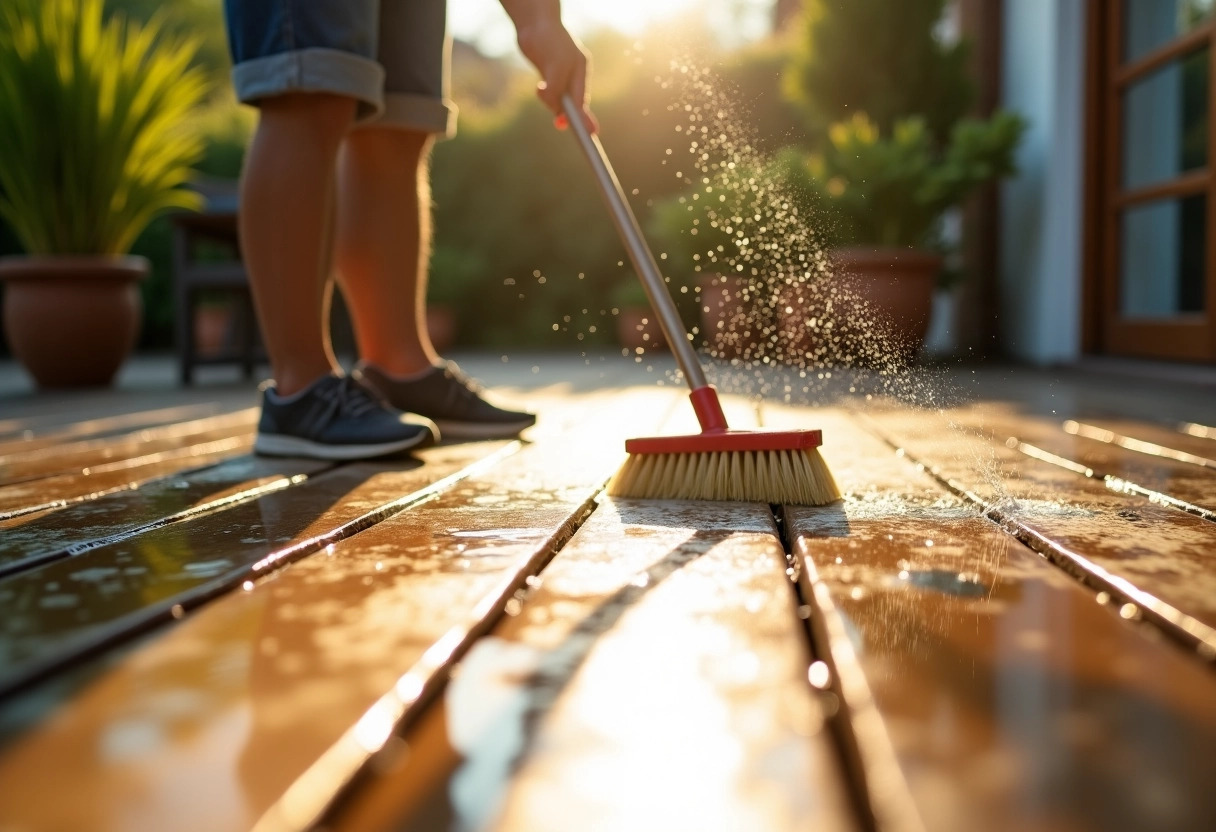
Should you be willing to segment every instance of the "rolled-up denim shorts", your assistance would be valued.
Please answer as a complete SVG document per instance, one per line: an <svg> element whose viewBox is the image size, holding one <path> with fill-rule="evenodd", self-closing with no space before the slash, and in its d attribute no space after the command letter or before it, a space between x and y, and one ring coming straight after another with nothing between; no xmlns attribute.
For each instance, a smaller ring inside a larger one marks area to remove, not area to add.
<svg viewBox="0 0 1216 832"><path fill-rule="evenodd" d="M456 108L447 97L447 69L449 50L446 35L446 0L225 0L225 11L234 66L232 75L237 97L247 103L290 92L329 92L358 100L361 125L393 127L449 136L455 132Z"/></svg>

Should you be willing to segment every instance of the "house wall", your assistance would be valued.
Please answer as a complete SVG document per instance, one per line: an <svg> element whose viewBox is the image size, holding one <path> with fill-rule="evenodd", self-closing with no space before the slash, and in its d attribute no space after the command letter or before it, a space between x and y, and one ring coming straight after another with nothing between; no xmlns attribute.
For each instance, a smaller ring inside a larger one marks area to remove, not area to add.
<svg viewBox="0 0 1216 832"><path fill-rule="evenodd" d="M1003 4L1002 107L1022 113L1030 124L1018 154L1019 177L1002 184L1000 199L1000 328L1006 353L1038 365L1072 361L1080 356L1082 263L1085 13L1085 4L1076 0L1018 0Z"/></svg>

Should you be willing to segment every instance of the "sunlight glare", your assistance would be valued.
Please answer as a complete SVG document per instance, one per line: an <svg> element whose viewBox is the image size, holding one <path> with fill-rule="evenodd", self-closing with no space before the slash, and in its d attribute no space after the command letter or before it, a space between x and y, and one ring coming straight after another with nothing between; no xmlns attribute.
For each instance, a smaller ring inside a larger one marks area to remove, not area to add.
<svg viewBox="0 0 1216 832"><path fill-rule="evenodd" d="M598 0L562 0L562 14L565 24L576 36L584 37L600 29L609 28L631 35L639 34L652 25L679 15L695 8L701 8L711 15L718 3L701 0ZM449 5L449 29L454 37L475 43L482 50L491 54L502 54L515 48L514 31L498 0L453 0Z"/></svg>

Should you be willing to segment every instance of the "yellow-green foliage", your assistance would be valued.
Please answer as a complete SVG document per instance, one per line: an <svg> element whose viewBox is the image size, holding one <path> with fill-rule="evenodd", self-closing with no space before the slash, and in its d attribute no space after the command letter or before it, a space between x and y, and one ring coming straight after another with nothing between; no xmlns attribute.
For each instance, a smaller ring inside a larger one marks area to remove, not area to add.
<svg viewBox="0 0 1216 832"><path fill-rule="evenodd" d="M172 208L197 208L197 196L181 187L202 151L202 141L187 127L187 117L207 91L203 74L190 66L195 47L193 40L166 37L159 18L141 26L115 16L103 21L101 0L5 0L0 10L0 212L30 253L118 254L125 252L154 215Z"/></svg>
<svg viewBox="0 0 1216 832"><path fill-rule="evenodd" d="M795 150L777 159L787 182L799 191L812 196L835 225L823 230L825 240L842 245L934 246L937 227L944 211L958 204L977 187L1015 173L1014 153L1025 128L1025 121L1013 113L999 112L987 120L963 119L955 124L944 147L936 147L924 119L915 116L897 121L888 135L862 112L830 127L828 145L823 152L804 157Z"/></svg>

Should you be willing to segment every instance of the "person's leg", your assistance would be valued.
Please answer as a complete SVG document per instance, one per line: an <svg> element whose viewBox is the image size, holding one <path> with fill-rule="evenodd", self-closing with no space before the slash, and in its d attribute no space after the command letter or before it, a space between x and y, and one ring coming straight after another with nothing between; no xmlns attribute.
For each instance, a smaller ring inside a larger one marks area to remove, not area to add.
<svg viewBox="0 0 1216 832"><path fill-rule="evenodd" d="M352 374L394 407L432 419L446 438L484 438L513 435L536 422L531 414L500 409L482 399L476 387L451 363L439 360L424 323L430 239L429 154L432 137L453 135L455 109L446 96L445 0L382 3L377 57L385 69L385 108L378 118L361 124L348 135L341 151L336 249L339 276L353 321L362 358Z"/></svg>
<svg viewBox="0 0 1216 832"><path fill-rule="evenodd" d="M432 139L430 133L391 127L365 126L347 135L339 156L339 188L335 253L338 278L352 316L360 357L395 375L413 375L438 363L439 359L431 343L425 321L427 270L430 252L430 194L427 163Z"/></svg>
<svg viewBox="0 0 1216 832"><path fill-rule="evenodd" d="M384 109L384 68L374 59L380 0L312 0L308 3L269 3L250 0L226 0L225 11L234 66L233 83L239 100L260 107L259 125L246 160L241 189L240 226L243 254L265 343L273 365L274 381L263 388L261 412L254 447L256 453L336 459L360 459L413 448L434 438L433 425L413 423L354 379L337 372L327 333L334 213L334 188L339 147L358 116L374 116Z"/></svg>
<svg viewBox="0 0 1216 832"><path fill-rule="evenodd" d="M271 362L277 393L288 397L336 368L323 320L325 286L330 270L330 248L333 193L338 149L355 118L356 102L350 97L317 93L289 93L261 101L259 123L246 160L241 185L240 231L244 261L249 275L262 335Z"/></svg>
<svg viewBox="0 0 1216 832"><path fill-rule="evenodd" d="M488 403L455 366L441 360L433 348L425 322L426 292L430 247L429 133L390 125L358 127L347 136L340 154L336 260L339 279L352 316L361 359L354 374L396 408L420 414L436 422L442 434L455 440L512 436L536 422L531 414L498 408Z"/></svg>

